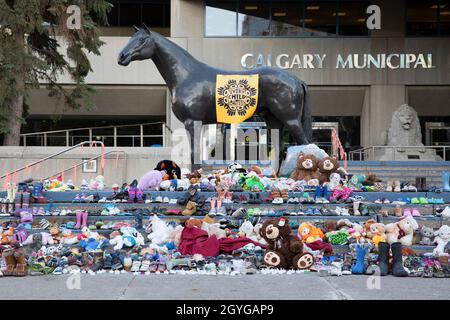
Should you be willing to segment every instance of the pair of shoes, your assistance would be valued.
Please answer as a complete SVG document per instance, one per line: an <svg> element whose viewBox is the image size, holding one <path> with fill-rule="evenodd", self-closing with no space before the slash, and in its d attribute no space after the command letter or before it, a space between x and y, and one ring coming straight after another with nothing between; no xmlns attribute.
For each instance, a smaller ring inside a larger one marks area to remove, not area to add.
<svg viewBox="0 0 450 320"><path fill-rule="evenodd" d="M402 245L399 241L390 245L384 242L380 242L378 246L378 263L380 270L380 276L386 276L390 271L389 258L391 249L392 253L392 265L391 267L392 275L399 277L404 277L408 276L408 272L403 268Z"/></svg>

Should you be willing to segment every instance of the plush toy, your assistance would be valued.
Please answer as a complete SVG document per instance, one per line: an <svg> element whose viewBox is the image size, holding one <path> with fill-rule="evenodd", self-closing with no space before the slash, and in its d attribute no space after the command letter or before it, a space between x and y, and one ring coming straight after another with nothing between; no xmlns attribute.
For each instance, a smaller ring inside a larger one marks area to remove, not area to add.
<svg viewBox="0 0 450 320"><path fill-rule="evenodd" d="M362 236L363 236L368 239L372 239L373 235L371 231L371 225L377 222L373 219L370 219L365 222L364 223L363 227Z"/></svg>
<svg viewBox="0 0 450 320"><path fill-rule="evenodd" d="M160 189L166 191L186 191L191 184L189 180L190 179L184 178L183 179L179 179L165 180L160 183L159 186Z"/></svg>
<svg viewBox="0 0 450 320"><path fill-rule="evenodd" d="M139 179L139 181L137 187L142 190L158 190L159 188L164 175L166 174L165 171L152 170L147 172Z"/></svg>
<svg viewBox="0 0 450 320"><path fill-rule="evenodd" d="M114 245L114 250L121 250L124 246L130 248L136 245L143 246L145 243L143 236L133 227L123 227L120 229L120 233L111 233L109 244Z"/></svg>
<svg viewBox="0 0 450 320"><path fill-rule="evenodd" d="M352 227L348 228L349 238L349 242L352 243L366 243L367 241L363 234L364 232L364 227L358 223L351 223Z"/></svg>
<svg viewBox="0 0 450 320"><path fill-rule="evenodd" d="M220 228L220 224L219 223L215 223L211 224L206 222L203 222L202 225L201 229L202 229L208 232L208 235L211 236L215 235L217 239L225 238L227 236L226 231Z"/></svg>
<svg viewBox="0 0 450 320"><path fill-rule="evenodd" d="M325 235L328 240L329 243L333 245L346 245L348 242L349 234L348 229L344 228L341 229L337 231L331 231L326 233Z"/></svg>
<svg viewBox="0 0 450 320"><path fill-rule="evenodd" d="M450 227L447 225L443 225L434 233L435 237L433 242L437 244L437 247L433 250L433 254L436 256L449 256L449 255L445 250L447 245L450 240Z"/></svg>
<svg viewBox="0 0 450 320"><path fill-rule="evenodd" d="M317 164L318 162L315 156L311 154L307 155L300 153L297 162L297 166L291 174L292 179L297 181L302 180L306 181L309 185L313 185L313 184L317 185L319 182L319 175L317 172Z"/></svg>
<svg viewBox="0 0 450 320"><path fill-rule="evenodd" d="M260 223L254 226L251 222L247 220L247 221L243 222L239 229L238 235L241 237L246 237L256 242L266 245L266 241L260 236L259 231L262 225Z"/></svg>
<svg viewBox="0 0 450 320"><path fill-rule="evenodd" d="M91 179L89 185L89 189L91 190L95 190L100 191L104 189L105 185L104 177L102 175L98 175L95 179Z"/></svg>
<svg viewBox="0 0 450 320"><path fill-rule="evenodd" d="M192 184L196 184L200 182L202 177L203 170L201 168L197 170L194 170L193 172L186 175L186 178L190 180L188 181Z"/></svg>
<svg viewBox="0 0 450 320"><path fill-rule="evenodd" d="M317 166L320 172L319 179L320 184L323 184L330 181L330 175L333 173L337 172L339 165L338 161L336 157L332 157L328 156L323 158L318 162Z"/></svg>
<svg viewBox="0 0 450 320"><path fill-rule="evenodd" d="M245 174L247 175L241 174L241 179L245 180L244 185L244 189L251 191L263 191L265 188L264 184L263 184L258 176L253 172L249 172L251 173Z"/></svg>
<svg viewBox="0 0 450 320"><path fill-rule="evenodd" d="M341 185L342 178L341 178L340 174L336 173L331 173L329 182L326 183L327 186L330 191L334 191L334 190L339 188Z"/></svg>
<svg viewBox="0 0 450 320"><path fill-rule="evenodd" d="M405 246L411 246L413 242L413 237L414 231L418 229L418 223L412 216L408 216L395 223L386 224L386 242L390 244L398 242Z"/></svg>
<svg viewBox="0 0 450 320"><path fill-rule="evenodd" d="M168 180L177 179L181 178L181 170L179 166L174 162L169 160L163 160L159 162L155 168L155 170L162 171L164 170L166 174L164 175L162 179L164 180Z"/></svg>
<svg viewBox="0 0 450 320"><path fill-rule="evenodd" d="M165 221L156 216L151 216L149 223L146 228L146 232L149 233L147 237L150 242L158 245L162 245L170 240L171 234L173 231L173 227L167 225Z"/></svg>
<svg viewBox="0 0 450 320"><path fill-rule="evenodd" d="M2 245L9 244L14 234L16 228L10 227L4 230L3 231L1 235L1 243Z"/></svg>
<svg viewBox="0 0 450 320"><path fill-rule="evenodd" d="M283 218L272 218L265 221L261 227L260 232L261 236L266 240L268 247L263 256L263 263L270 266L274 267L302 269L307 269L311 267L314 262L314 257L312 254L303 252L303 243L295 236L291 234L291 228L287 218L281 217Z"/></svg>
<svg viewBox="0 0 450 320"><path fill-rule="evenodd" d="M203 221L199 219L194 218L190 218L185 222L185 226L188 227L193 227L202 228Z"/></svg>
<svg viewBox="0 0 450 320"><path fill-rule="evenodd" d="M59 244L61 240L61 236L60 231L58 224L54 224L50 229L50 233L53 239L55 244Z"/></svg>
<svg viewBox="0 0 450 320"><path fill-rule="evenodd" d="M61 232L62 238L61 236L60 244L64 244L71 245L78 243L78 239L76 235L74 235L70 229L65 229Z"/></svg>
<svg viewBox="0 0 450 320"><path fill-rule="evenodd" d="M385 225L381 223L372 223L370 226L370 232L372 241L375 247L378 247L378 244L381 242L386 242Z"/></svg>
<svg viewBox="0 0 450 320"><path fill-rule="evenodd" d="M324 235L321 229L316 227L310 223L306 222L302 222L304 223L301 223L298 229L298 233L297 234L299 238L303 240L303 242L310 243L318 240L322 240L324 237Z"/></svg>
<svg viewBox="0 0 450 320"><path fill-rule="evenodd" d="M421 240L418 242L422 245L426 245L429 246L433 244L432 238L435 234L433 228L428 227L426 226L422 226L420 230Z"/></svg>
<svg viewBox="0 0 450 320"><path fill-rule="evenodd" d="M42 245L52 245L55 243L51 234L46 232L39 232L41 233L30 234L27 238L22 244L23 245L31 245L35 243L42 243Z"/></svg>

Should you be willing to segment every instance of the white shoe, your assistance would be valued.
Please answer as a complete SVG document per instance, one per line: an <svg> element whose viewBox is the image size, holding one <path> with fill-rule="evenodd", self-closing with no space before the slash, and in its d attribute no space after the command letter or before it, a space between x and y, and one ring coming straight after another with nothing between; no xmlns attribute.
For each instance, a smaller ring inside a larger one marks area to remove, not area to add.
<svg viewBox="0 0 450 320"><path fill-rule="evenodd" d="M448 206L444 207L446 208L439 214L444 218L449 219L450 217L450 207Z"/></svg>
<svg viewBox="0 0 450 320"><path fill-rule="evenodd" d="M275 204L283 204L283 198L280 197L276 197L278 198L273 199L272 203Z"/></svg>
<svg viewBox="0 0 450 320"><path fill-rule="evenodd" d="M154 201L156 203L162 203L163 202L163 198L161 196L157 196Z"/></svg>
<svg viewBox="0 0 450 320"><path fill-rule="evenodd" d="M169 204L177 204L177 199L173 198L169 200Z"/></svg>
<svg viewBox="0 0 450 320"><path fill-rule="evenodd" d="M349 209L347 208L341 208L341 214L339 215L346 216L350 216Z"/></svg>
<svg viewBox="0 0 450 320"><path fill-rule="evenodd" d="M167 196L163 198L163 203L169 203L169 199Z"/></svg>

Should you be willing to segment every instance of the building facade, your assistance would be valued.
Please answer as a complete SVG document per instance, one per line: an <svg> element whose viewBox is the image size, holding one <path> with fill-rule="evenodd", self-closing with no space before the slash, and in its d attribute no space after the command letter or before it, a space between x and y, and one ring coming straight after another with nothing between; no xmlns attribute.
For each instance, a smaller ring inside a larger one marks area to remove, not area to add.
<svg viewBox="0 0 450 320"><path fill-rule="evenodd" d="M44 90L35 90L30 97L30 118L25 130L32 132L64 128L158 121L165 121L172 130L182 126L170 113L170 102L164 82L151 61L134 62L125 68L116 65L117 55L132 33L131 25L143 22L154 30L169 37L199 60L216 67L231 70L239 70L267 65L287 70L306 82L310 88L312 115L317 128L326 128L315 132L315 142L329 142L329 128L335 127L347 151L369 146L382 145L393 111L406 102L417 110L422 127L423 143L427 145L450 145L450 0L311 1L307 0L259 1L222 0L218 1L181 0L163 1L112 1L116 7L110 14L110 27L103 29L103 39L106 43L101 56L92 58L93 73L86 79L98 90L95 99L98 109L91 111L70 111L48 99ZM366 25L368 7L374 4L381 9L381 30L369 30ZM53 114L60 118L56 124L50 120ZM61 78L61 82L70 86L70 79Z"/></svg>

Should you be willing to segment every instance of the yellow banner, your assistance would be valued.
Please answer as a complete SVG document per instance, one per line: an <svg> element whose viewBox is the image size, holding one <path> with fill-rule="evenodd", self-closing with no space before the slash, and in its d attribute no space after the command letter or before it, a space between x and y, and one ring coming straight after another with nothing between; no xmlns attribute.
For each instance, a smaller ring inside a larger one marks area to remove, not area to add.
<svg viewBox="0 0 450 320"><path fill-rule="evenodd" d="M259 78L258 73L254 75L217 75L216 82L216 108L217 122L232 124L240 123L253 116L254 112L256 111L258 100L258 88Z"/></svg>

